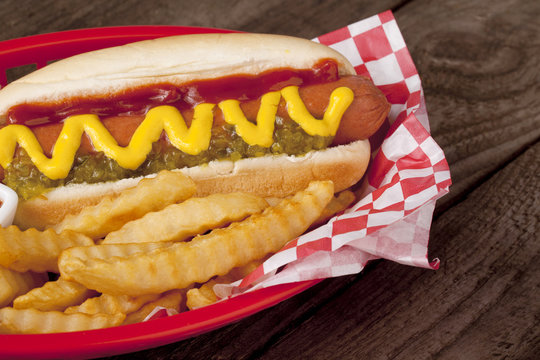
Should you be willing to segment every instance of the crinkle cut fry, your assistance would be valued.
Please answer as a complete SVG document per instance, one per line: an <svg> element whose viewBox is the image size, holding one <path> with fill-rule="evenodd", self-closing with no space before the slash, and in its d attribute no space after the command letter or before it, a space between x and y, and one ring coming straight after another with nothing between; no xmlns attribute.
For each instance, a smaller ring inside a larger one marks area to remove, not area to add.
<svg viewBox="0 0 540 360"><path fill-rule="evenodd" d="M255 260L241 267L233 268L228 274L214 278L203 284L198 288L194 288L187 291L186 296L186 305L190 310L215 303L218 299L213 289L214 285L230 283L242 279L253 271L267 259L267 257L261 259Z"/></svg>
<svg viewBox="0 0 540 360"><path fill-rule="evenodd" d="M61 277L54 281L49 281L42 286L31 290L23 295L16 298L13 302L13 308L18 309L33 308L42 311L63 311L68 307L80 304L88 298L97 295L97 292L88 289L82 285L71 281L66 281Z"/></svg>
<svg viewBox="0 0 540 360"><path fill-rule="evenodd" d="M24 294L37 286L40 286L47 281L48 277L46 273L23 272L23 273L8 269L0 266L0 308L8 305L18 296Z"/></svg>
<svg viewBox="0 0 540 360"><path fill-rule="evenodd" d="M332 217L338 213L348 208L356 199L355 195L352 191L348 190L344 190L338 194L336 194L323 211L320 217L312 224L312 228L319 226L327 222Z"/></svg>
<svg viewBox="0 0 540 360"><path fill-rule="evenodd" d="M0 265L21 272L29 271L42 272L48 271L58 273L58 267L57 263L58 257L64 249L76 246L88 246L94 244L93 240L86 236L72 231L65 231L58 234L52 229L41 231L32 228L25 231L21 231L15 226L10 226L6 228L0 228Z"/></svg>
<svg viewBox="0 0 540 360"><path fill-rule="evenodd" d="M253 260L264 257L267 253L276 252L292 239L302 234L318 217L333 195L333 183L329 181L318 181L311 183L307 189L298 193L292 197L283 200L277 206L268 208L261 214L256 214L241 222L232 224L227 228L215 230L208 234L196 237L191 242L174 244L168 247L123 258L117 257L109 259L95 259L79 253L78 256L66 256L66 251L60 258L59 265L62 276L77 281L91 289L110 294L124 294L132 296L163 292L168 290L184 288L195 282L204 282L216 275L224 275L235 267L244 265Z"/></svg>
<svg viewBox="0 0 540 360"><path fill-rule="evenodd" d="M182 299L183 301L185 290L172 290L162 294L159 298L145 304L139 309L131 313L127 314L123 324L130 324L134 323L141 322L157 307L162 307L171 310L173 310L179 314L182 310Z"/></svg>
<svg viewBox="0 0 540 360"><path fill-rule="evenodd" d="M181 203L170 205L160 211L149 213L139 219L129 222L120 229L107 235L101 244L114 243L128 243L166 241L182 241L192 236L204 233L208 230L220 227L232 222L241 220L255 213L261 212L269 205L263 198L245 193L231 193L223 194L219 193L200 198L191 198Z"/></svg>
<svg viewBox="0 0 540 360"><path fill-rule="evenodd" d="M161 210L168 205L190 198L196 191L195 183L188 177L179 172L169 171L161 171L156 177L142 179L136 187L123 191L118 197L105 197L97 205L85 208L78 214L69 215L54 228L59 232L68 229L79 232L96 239L102 237L111 232L119 229L128 222L140 218L149 212Z"/></svg>
<svg viewBox="0 0 540 360"><path fill-rule="evenodd" d="M75 314L67 314L57 311L48 311L44 312L33 309L15 309L7 307L0 309L0 334L27 334L67 332L88 330L116 326L120 325L125 318L125 314L117 314L113 315L101 314L91 315L79 313Z"/></svg>
<svg viewBox="0 0 540 360"><path fill-rule="evenodd" d="M77 313L96 314L100 313L105 314L114 314L119 313L128 314L138 310L142 306L147 303L156 299L160 296L159 294L153 295L151 294L138 297L132 297L121 295L116 296L107 294L101 294L100 296L89 298L80 305L67 308L64 312L67 314Z"/></svg>
<svg viewBox="0 0 540 360"><path fill-rule="evenodd" d="M172 242L147 242L143 243L133 243L111 244L104 244L85 247L74 247L64 250L58 260L59 267L65 259L74 258L109 259L115 257L126 257L140 253L147 253L159 248L164 248L172 245Z"/></svg>

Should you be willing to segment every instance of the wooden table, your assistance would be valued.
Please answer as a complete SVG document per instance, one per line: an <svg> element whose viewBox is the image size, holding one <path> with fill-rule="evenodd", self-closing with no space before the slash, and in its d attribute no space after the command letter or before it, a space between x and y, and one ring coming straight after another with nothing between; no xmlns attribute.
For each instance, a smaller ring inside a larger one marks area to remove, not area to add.
<svg viewBox="0 0 540 360"><path fill-rule="evenodd" d="M312 38L388 9L393 11L422 79L434 138L444 150L452 172L453 184L450 194L439 200L432 224L429 258L439 257L442 262L438 271L408 267L387 261L374 262L359 275L330 279L278 305L215 331L165 346L114 358L137 359L157 358L222 359L258 358L268 359L533 359L540 350L540 247L538 223L540 212L540 2L534 0L494 1L447 0L441 1L408 0L361 1L357 0L305 1L264 0L175 2L162 0L144 1L131 0L57 1L8 0L0 2L0 40L68 29L116 25L159 24L210 26L253 32L279 33Z"/></svg>

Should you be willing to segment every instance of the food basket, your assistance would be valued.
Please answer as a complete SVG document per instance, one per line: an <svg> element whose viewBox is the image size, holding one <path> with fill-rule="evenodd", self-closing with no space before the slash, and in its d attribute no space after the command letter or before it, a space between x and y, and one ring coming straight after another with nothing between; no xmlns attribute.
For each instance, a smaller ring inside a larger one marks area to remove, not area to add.
<svg viewBox="0 0 540 360"><path fill-rule="evenodd" d="M370 260L382 258L413 266L434 269L438 267L438 259L427 261L427 248L432 215L437 199L447 193L451 182L449 169L443 151L429 134L429 123L420 79L392 13L387 11L314 39L338 50L350 60L358 74L370 77L386 96L392 107L386 122L370 140L372 147L372 161L358 194L359 201L321 226L293 240L241 281L228 285L219 285L213 288L222 300L209 306L171 316L156 317L142 323L92 331L39 335L0 335L0 357L15 358L95 357L140 350L170 343L211 330L240 319L273 305L313 286L324 278L359 273ZM134 26L80 30L41 35L0 42L0 83L5 84L10 77L11 68L33 66L39 68L57 59L96 49L163 36L181 34L229 32L225 30L192 27L162 26Z"/></svg>
<svg viewBox="0 0 540 360"><path fill-rule="evenodd" d="M285 284L263 289L217 303L213 305L172 316L157 319L141 323L112 328L80 332L36 335L0 335L0 358L28 358L39 359L50 358L95 357L136 351L166 344L209 331L238 320L274 305L316 284L320 280L311 280L297 283ZM230 32L232 31L210 28L174 26L127 26L76 30L32 36L0 42L0 82L2 86L6 85L11 73L19 67L35 69L40 68L53 61L85 52L132 42L166 36L185 34Z"/></svg>

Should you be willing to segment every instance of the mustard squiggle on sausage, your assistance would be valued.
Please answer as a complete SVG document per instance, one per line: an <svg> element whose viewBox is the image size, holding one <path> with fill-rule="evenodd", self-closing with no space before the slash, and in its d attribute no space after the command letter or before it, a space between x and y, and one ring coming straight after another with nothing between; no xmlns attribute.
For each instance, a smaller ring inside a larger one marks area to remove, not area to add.
<svg viewBox="0 0 540 360"><path fill-rule="evenodd" d="M230 124L235 126L236 133L247 143L251 145L258 145L264 147L268 147L272 145L273 141L273 135L276 115L281 96L279 91L266 93L261 99L261 105L257 115L256 124L248 121L242 111L238 100L226 100L219 103L218 106L222 110L225 121Z"/></svg>
<svg viewBox="0 0 540 360"><path fill-rule="evenodd" d="M192 122L189 129L178 109L167 105L158 106L150 110L133 135L127 147L121 147L101 122L98 116L89 114L72 116L66 119L61 132L55 144L51 158L46 156L32 131L24 125L10 125L0 129L0 164L4 169L12 162L17 145L25 149L31 160L44 175L53 180L66 178L73 164L76 153L80 145L83 133L87 134L96 150L101 151L108 157L115 160L121 167L134 170L142 164L151 150L154 142L158 141L164 131L172 145L181 151L195 156L209 147L213 122L213 109L216 104L204 103L196 106ZM331 94L329 103L322 120L314 118L306 108L300 97L296 86L290 86L281 90L265 94L262 98L255 125L246 119L237 100L224 100L218 104L223 113L226 122L235 126L236 131L248 145L257 145L268 147L272 145L275 119L281 95L286 100L288 113L292 120L298 123L308 135L334 136L338 128L343 114L353 101L354 95L351 89L344 87L337 88Z"/></svg>

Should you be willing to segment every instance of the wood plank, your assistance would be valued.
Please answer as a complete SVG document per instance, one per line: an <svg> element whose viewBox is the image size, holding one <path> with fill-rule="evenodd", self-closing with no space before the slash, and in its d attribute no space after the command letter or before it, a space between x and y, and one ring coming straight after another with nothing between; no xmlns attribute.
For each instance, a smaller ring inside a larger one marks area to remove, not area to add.
<svg viewBox="0 0 540 360"><path fill-rule="evenodd" d="M325 1L309 0L298 2L292 2L280 0L265 0L261 1L241 0L232 2L207 0L189 1L156 0L150 1L127 0L121 1L99 0L90 1L79 0L20 0L0 2L0 22L3 26L0 36L0 40L62 30L91 27L127 25L170 25L199 26L225 28L253 32L276 33L311 38L339 28L387 9L399 6L406 1L402 0L366 1L344 0L333 0Z"/></svg>
<svg viewBox="0 0 540 360"><path fill-rule="evenodd" d="M274 342L296 326L302 323L335 297L339 297L342 292L355 281L356 276L349 276L330 280L326 280L312 288L271 308L262 311L238 322L220 329L189 339L173 344L114 358L125 358L136 359L168 357L185 359L194 358L213 358L238 359L261 356L266 351L268 346L273 346Z"/></svg>
<svg viewBox="0 0 540 360"><path fill-rule="evenodd" d="M470 194L468 198L439 217L432 229L431 253L442 258L441 270L433 271L409 267L386 261L375 262L359 275L330 279L301 294L276 306L222 329L174 344L117 358L192 358L249 358L272 359L281 358L397 359L460 358L533 358L539 331L540 301L539 243L537 237L540 214L540 185L536 178L540 168L540 144L537 144Z"/></svg>
<svg viewBox="0 0 540 360"><path fill-rule="evenodd" d="M450 195L442 199L438 205L439 212L461 199L472 189L540 138L540 72L539 46L540 42L540 2L519 0L509 1L473 1L455 0L436 3L420 0L410 2L395 14L409 49L416 64L423 84L433 136L444 150L451 169L454 184Z"/></svg>
<svg viewBox="0 0 540 360"><path fill-rule="evenodd" d="M540 185L537 180L540 167L540 145L539 143L476 190L466 200L442 215L433 228L433 251L442 257L441 270L436 272L419 269L411 269L394 263L382 262L364 276L359 277L338 296L326 303L300 325L291 326L270 344L261 359L273 359L282 357L320 359L336 358L343 359L382 359L386 358L407 359L503 358L508 357L531 358L540 332L538 316L540 312L540 268L538 264L540 245L537 239L540 210ZM259 336L240 333L239 343L255 342ZM231 346L217 353L230 355ZM231 355L241 355L239 351Z"/></svg>

